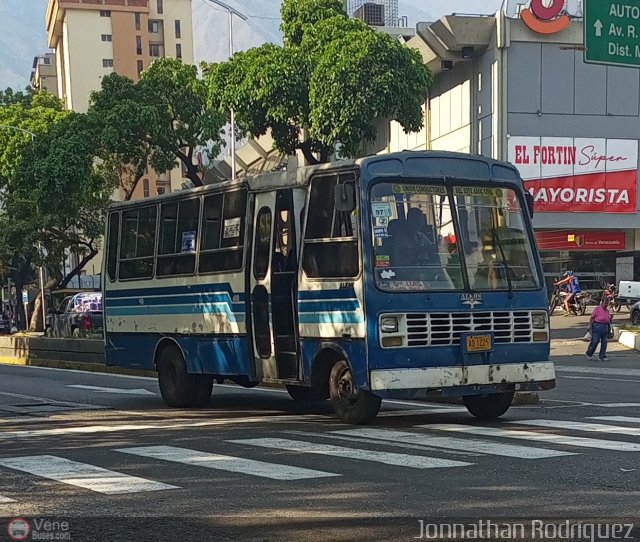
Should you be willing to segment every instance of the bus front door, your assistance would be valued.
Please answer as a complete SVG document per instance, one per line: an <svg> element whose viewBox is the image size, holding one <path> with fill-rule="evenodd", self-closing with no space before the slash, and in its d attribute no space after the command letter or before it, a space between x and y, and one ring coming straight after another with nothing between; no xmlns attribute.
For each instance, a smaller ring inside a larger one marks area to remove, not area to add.
<svg viewBox="0 0 640 542"><path fill-rule="evenodd" d="M255 194L252 264L246 269L249 274L251 331L257 375L259 379L297 380L299 371L298 326L295 312L297 285L297 260L292 189L286 189L275 192Z"/></svg>

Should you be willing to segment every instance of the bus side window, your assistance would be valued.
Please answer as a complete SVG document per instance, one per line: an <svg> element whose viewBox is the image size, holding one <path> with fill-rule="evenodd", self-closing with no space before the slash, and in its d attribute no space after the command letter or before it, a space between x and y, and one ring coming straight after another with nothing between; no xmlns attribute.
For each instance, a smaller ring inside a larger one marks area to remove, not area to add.
<svg viewBox="0 0 640 542"><path fill-rule="evenodd" d="M109 214L109 241L107 249L107 272L110 280L113 281L116 279L118 252L118 245L120 225L120 214L117 212Z"/></svg>
<svg viewBox="0 0 640 542"><path fill-rule="evenodd" d="M157 206L153 205L123 212L123 230L121 239L119 273L119 279L151 278L153 274L156 230Z"/></svg>
<svg viewBox="0 0 640 542"><path fill-rule="evenodd" d="M188 275L195 273L196 251L196 244L198 236L198 223L200 211L200 199L191 199L178 202L162 203L160 217L160 240L158 249L157 276Z"/></svg>
<svg viewBox="0 0 640 542"><path fill-rule="evenodd" d="M242 268L244 259L245 222L247 209L247 190L237 190L229 193L211 195L204 199L203 219L202 224L200 256L198 273L209 273L238 270Z"/></svg>
<svg viewBox="0 0 640 542"><path fill-rule="evenodd" d="M306 275L311 278L349 278L356 277L359 273L357 218L357 207L352 213L335 210L334 190L337 183L353 182L353 175L346 174L339 177L335 175L315 178L312 182L308 206L309 204L303 251L303 269Z"/></svg>

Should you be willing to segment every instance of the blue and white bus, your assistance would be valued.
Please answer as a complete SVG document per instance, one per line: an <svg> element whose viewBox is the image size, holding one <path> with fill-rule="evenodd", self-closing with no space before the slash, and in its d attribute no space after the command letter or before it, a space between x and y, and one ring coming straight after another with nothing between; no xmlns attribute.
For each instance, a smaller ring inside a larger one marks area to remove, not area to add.
<svg viewBox="0 0 640 542"><path fill-rule="evenodd" d="M514 166L477 156L437 152L405 152L267 174L192 189L139 201L114 204L109 211L103 281L107 364L126 368L156 370L163 400L170 407L199 407L208 403L214 382L229 380L247 388L263 382L284 384L294 400L330 400L339 418L348 423L367 423L377 415L382 398L427 398L434 395L461 396L470 413L481 418L498 418L510 407L515 391L552 389L555 385L555 369L549 360L550 340L547 295L531 223L532 203Z"/></svg>

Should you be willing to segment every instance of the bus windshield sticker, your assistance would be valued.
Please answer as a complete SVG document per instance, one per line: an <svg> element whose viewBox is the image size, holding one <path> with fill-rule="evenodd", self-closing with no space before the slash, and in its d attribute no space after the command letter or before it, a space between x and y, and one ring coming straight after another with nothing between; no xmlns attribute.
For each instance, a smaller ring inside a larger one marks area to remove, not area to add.
<svg viewBox="0 0 640 542"><path fill-rule="evenodd" d="M372 215L375 217L391 217L392 215L391 204L388 202L376 202L372 204Z"/></svg>
<svg viewBox="0 0 640 542"><path fill-rule="evenodd" d="M389 237L387 228L385 227L374 227L374 234L375 238L387 238Z"/></svg>
<svg viewBox="0 0 640 542"><path fill-rule="evenodd" d="M462 186L455 186L454 189L454 196L480 196L502 198L504 195L503 189L499 188L480 187Z"/></svg>
<svg viewBox="0 0 640 542"><path fill-rule="evenodd" d="M190 253L195 252L196 248L196 231L186 231L182 233L182 237L181 252L184 253Z"/></svg>
<svg viewBox="0 0 640 542"><path fill-rule="evenodd" d="M376 258L376 268L386 268L390 267L390 257L387 255L377 255Z"/></svg>
<svg viewBox="0 0 640 542"><path fill-rule="evenodd" d="M240 235L241 217L236 218L228 219L224 221L224 228L223 237L224 239L235 238L239 237Z"/></svg>
<svg viewBox="0 0 640 542"><path fill-rule="evenodd" d="M393 193L398 194L415 194L438 195L446 196L446 189L444 186L422 185L398 184L393 184Z"/></svg>

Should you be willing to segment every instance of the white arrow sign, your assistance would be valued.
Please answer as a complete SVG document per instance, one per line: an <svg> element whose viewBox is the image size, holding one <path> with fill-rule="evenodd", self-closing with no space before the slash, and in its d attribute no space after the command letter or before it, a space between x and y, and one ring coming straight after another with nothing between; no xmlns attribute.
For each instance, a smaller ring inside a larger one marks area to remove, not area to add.
<svg viewBox="0 0 640 542"><path fill-rule="evenodd" d="M596 37L600 37L602 36L602 32L603 24L598 18L594 24L595 31L595 35Z"/></svg>

